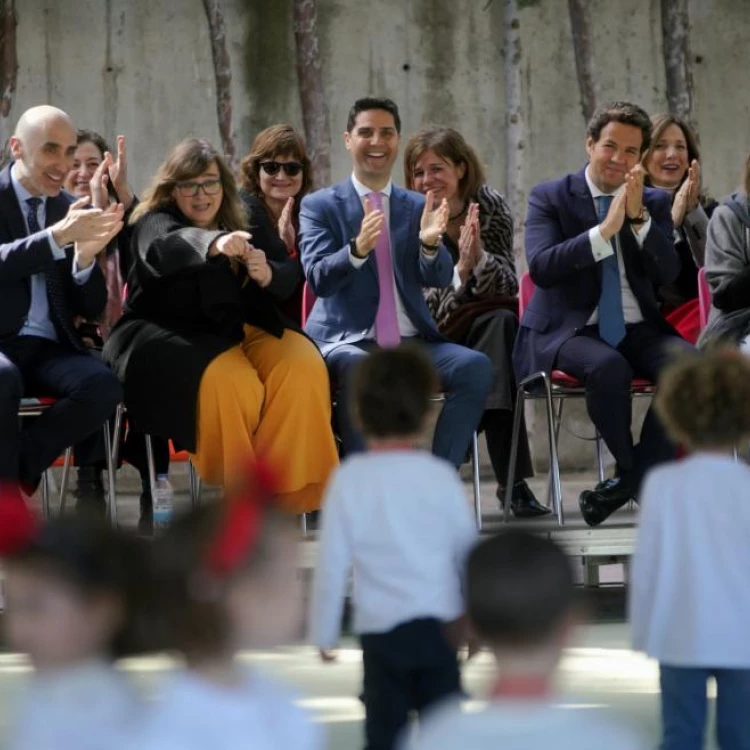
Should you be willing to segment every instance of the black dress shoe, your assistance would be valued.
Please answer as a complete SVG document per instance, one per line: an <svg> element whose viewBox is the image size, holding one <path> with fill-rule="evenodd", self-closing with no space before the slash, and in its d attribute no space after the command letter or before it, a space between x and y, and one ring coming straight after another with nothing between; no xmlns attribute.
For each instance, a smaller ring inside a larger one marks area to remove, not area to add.
<svg viewBox="0 0 750 750"><path fill-rule="evenodd" d="M610 515L636 496L637 483L626 476L622 476L606 480L598 484L594 490L585 490L579 497L579 506L585 522L592 527L598 526Z"/></svg>
<svg viewBox="0 0 750 750"><path fill-rule="evenodd" d="M514 484L511 499L511 510L516 518L532 518L541 517L549 514L551 510L539 502L525 480L520 480ZM502 506L504 501L504 489L498 487L496 494Z"/></svg>

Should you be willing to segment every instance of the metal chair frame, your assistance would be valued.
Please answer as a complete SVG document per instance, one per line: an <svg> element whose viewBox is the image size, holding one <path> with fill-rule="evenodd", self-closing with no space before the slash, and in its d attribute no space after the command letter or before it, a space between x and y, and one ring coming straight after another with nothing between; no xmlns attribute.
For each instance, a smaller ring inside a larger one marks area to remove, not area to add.
<svg viewBox="0 0 750 750"><path fill-rule="evenodd" d="M520 382L517 389L516 407L513 426L508 477L503 505L504 509L503 513L504 521L508 522L511 503L522 415L527 401L544 399L546 409L550 470L548 494L548 501L557 517L559 527L565 524L559 462L559 438L565 400L573 398L581 399L585 397L585 387L562 372L556 371L551 374L544 372L535 373ZM657 386L644 380L634 380L630 390L631 397L653 397ZM601 437L597 430L595 438L598 476L600 482L604 480L603 446ZM535 385L544 387L541 393Z"/></svg>
<svg viewBox="0 0 750 750"><path fill-rule="evenodd" d="M125 404L120 404L116 411L114 424L115 438L111 448L111 463L116 467L119 457L123 417L127 414ZM199 507L202 483L191 460L188 461L191 503L193 508ZM151 435L145 434L147 461L151 491L153 497L156 485L156 478Z"/></svg>
<svg viewBox="0 0 750 750"><path fill-rule="evenodd" d="M110 431L110 424L109 420L104 423L102 428L104 437L108 479L107 515L113 527L117 525L117 511L114 462L112 460L112 449ZM56 403L56 399L50 398L22 398L17 415L21 418L39 417ZM65 451L63 457L64 462L59 495L59 511L60 515L64 514L66 506L67 492L67 487L72 456L72 447L68 447ZM42 502L44 518L49 518L51 514L48 469L42 474Z"/></svg>

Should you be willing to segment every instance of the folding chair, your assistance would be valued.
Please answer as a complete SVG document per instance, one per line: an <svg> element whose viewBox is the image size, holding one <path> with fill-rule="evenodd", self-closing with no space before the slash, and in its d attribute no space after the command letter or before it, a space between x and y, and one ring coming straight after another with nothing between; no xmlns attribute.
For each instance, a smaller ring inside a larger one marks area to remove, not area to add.
<svg viewBox="0 0 750 750"><path fill-rule="evenodd" d="M565 400L571 398L585 398L585 387L581 381L560 370L554 370L550 373L540 371L529 376L518 384L515 414L514 418L508 476L504 501L504 520L508 522L511 502L513 484L515 480L515 467L521 423L526 401L542 399L545 401L547 421L550 471L549 491L553 511L556 513L559 526L564 526L564 519L558 450L560 430ZM534 293L535 285L527 272L521 277L519 287L519 317L521 318ZM651 397L655 391L655 385L646 379L635 378L631 384L631 397ZM601 437L597 430L595 438L597 454L597 465L599 481L604 481L603 447ZM543 388L541 393L538 388L541 384Z"/></svg>
<svg viewBox="0 0 750 750"><path fill-rule="evenodd" d="M479 447L477 430L475 430L472 436L471 454L473 494L476 523L477 528L480 532L483 527L479 466ZM308 283L306 281L303 287L302 304L302 319L301 324L304 329L308 317L315 303L316 298ZM446 394L441 393L432 398L433 403L441 403L445 400ZM332 394L333 407L336 408L335 394ZM303 519L303 531L305 527Z"/></svg>
<svg viewBox="0 0 750 750"><path fill-rule="evenodd" d="M108 420L102 427L104 436L108 478L107 514L113 526L117 526L117 513L114 466L112 460L112 451L110 435L110 424ZM50 397L26 397L21 400L18 413L20 418L39 417L56 403L57 399ZM65 511L67 486L72 454L72 447L68 447L64 452L63 461L63 469L60 490L60 502L59 507L61 515ZM48 470L42 476L42 500L44 517L48 519L51 515Z"/></svg>
<svg viewBox="0 0 750 750"><path fill-rule="evenodd" d="M190 491L192 507L195 508L200 504L201 480L187 454L183 457L181 453L170 455L170 460L187 460L189 473ZM127 411L124 404L120 404L115 414L115 439L112 447L111 456L114 467L118 463L121 440L123 418L126 416ZM152 441L151 436L146 433L145 437L149 482L153 498L155 492L156 480Z"/></svg>

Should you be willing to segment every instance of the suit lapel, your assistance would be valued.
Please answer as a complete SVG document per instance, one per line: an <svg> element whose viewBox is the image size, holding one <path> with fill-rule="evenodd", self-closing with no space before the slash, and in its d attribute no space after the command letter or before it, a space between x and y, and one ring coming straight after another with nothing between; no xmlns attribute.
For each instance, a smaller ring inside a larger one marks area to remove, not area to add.
<svg viewBox="0 0 750 750"><path fill-rule="evenodd" d="M593 197L588 187L585 177L585 169L571 175L570 181L570 187L575 215L579 218L583 225L582 230L590 229L599 223L594 203Z"/></svg>
<svg viewBox="0 0 750 750"><path fill-rule="evenodd" d="M406 259L406 254L409 243L409 231L413 207L406 191L393 185L390 200L390 237L394 271L399 286L403 287L402 269Z"/></svg>
<svg viewBox="0 0 750 750"><path fill-rule="evenodd" d="M47 198L45 209L45 228L47 228L64 218L70 208L70 203L62 192L58 196Z"/></svg>
<svg viewBox="0 0 750 750"><path fill-rule="evenodd" d="M364 216L364 212L361 200L350 179L336 186L336 197L341 203L346 231L345 236L352 237L356 237L359 233Z"/></svg>
<svg viewBox="0 0 750 750"><path fill-rule="evenodd" d="M10 172L10 164L0 172L0 215L2 215L6 228L6 235L9 240L14 240L23 238L28 234L20 205L11 181Z"/></svg>

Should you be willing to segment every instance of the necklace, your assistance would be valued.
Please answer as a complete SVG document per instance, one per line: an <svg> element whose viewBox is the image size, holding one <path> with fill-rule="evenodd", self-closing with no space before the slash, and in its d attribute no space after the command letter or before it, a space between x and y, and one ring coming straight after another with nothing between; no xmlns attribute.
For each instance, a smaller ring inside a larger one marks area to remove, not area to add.
<svg viewBox="0 0 750 750"><path fill-rule="evenodd" d="M468 207L468 203L464 203L464 204L462 208L457 214L450 216L449 217L449 222L456 221L454 220L458 219L463 216L466 212Z"/></svg>

